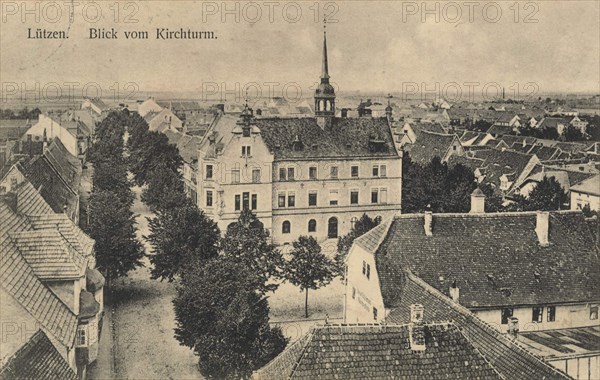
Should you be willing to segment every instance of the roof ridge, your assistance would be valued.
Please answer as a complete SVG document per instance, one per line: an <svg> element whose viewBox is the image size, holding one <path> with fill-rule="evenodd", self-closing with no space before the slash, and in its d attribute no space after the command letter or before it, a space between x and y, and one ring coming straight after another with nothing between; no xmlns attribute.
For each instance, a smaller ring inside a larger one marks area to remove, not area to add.
<svg viewBox="0 0 600 380"><path fill-rule="evenodd" d="M583 214L581 210L554 210L552 211L519 211L497 212L475 213L432 213L432 216L449 218L452 217L479 218L485 217L524 216L535 216L539 212L547 212L553 215ZM399 214L394 216L393 219L407 219L420 217L424 217L426 213L422 212L420 213L415 213Z"/></svg>
<svg viewBox="0 0 600 380"><path fill-rule="evenodd" d="M306 353L309 344L312 340L313 336L314 336L315 328L313 327L308 333L306 337L305 336L306 341L305 341L298 359L294 365L290 374L288 378L291 379L296 371L300 365L300 364Z"/></svg>

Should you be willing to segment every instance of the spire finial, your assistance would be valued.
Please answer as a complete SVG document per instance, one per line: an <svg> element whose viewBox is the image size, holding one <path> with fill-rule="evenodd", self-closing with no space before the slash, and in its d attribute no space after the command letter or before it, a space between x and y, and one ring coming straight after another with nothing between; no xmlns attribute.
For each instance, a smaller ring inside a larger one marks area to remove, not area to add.
<svg viewBox="0 0 600 380"><path fill-rule="evenodd" d="M329 79L328 68L327 45L326 36L326 19L324 16L323 23L324 32L323 49L323 56L322 69L322 73L321 78L324 79Z"/></svg>

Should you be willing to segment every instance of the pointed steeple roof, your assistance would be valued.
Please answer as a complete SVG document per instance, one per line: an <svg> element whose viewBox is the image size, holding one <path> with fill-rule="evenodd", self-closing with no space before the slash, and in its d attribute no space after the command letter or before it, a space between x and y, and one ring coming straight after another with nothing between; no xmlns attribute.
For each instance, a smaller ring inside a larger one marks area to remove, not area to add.
<svg viewBox="0 0 600 380"><path fill-rule="evenodd" d="M325 19L324 22L324 33L323 48L322 67L322 71L321 78L324 79L329 79L330 77L328 71L328 66L327 47L326 34L326 30Z"/></svg>

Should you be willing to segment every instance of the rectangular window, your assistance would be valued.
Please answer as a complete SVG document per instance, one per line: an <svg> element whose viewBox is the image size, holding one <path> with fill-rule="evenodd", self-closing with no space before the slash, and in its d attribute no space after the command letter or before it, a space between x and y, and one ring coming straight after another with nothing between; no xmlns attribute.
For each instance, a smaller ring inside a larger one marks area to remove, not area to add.
<svg viewBox="0 0 600 380"><path fill-rule="evenodd" d="M329 201L330 205L334 206L338 205L338 190L330 190L329 199Z"/></svg>
<svg viewBox="0 0 600 380"><path fill-rule="evenodd" d="M543 321L543 307L534 307L532 310L532 322L535 323L542 323Z"/></svg>
<svg viewBox="0 0 600 380"><path fill-rule="evenodd" d="M251 155L251 146L242 146L242 156L245 157L250 157Z"/></svg>
<svg viewBox="0 0 600 380"><path fill-rule="evenodd" d="M237 195L235 195L235 211L239 211L241 208L241 198L239 194Z"/></svg>
<svg viewBox="0 0 600 380"><path fill-rule="evenodd" d="M212 179L213 177L213 165L206 165L206 179Z"/></svg>
<svg viewBox="0 0 600 380"><path fill-rule="evenodd" d="M212 207L213 205L213 192L211 191L207 191L206 194L206 206L208 207Z"/></svg>
<svg viewBox="0 0 600 380"><path fill-rule="evenodd" d="M243 195L242 199L243 201L243 208L244 210L248 210L250 206L249 203L250 199L250 195L248 192L244 192Z"/></svg>
<svg viewBox="0 0 600 380"><path fill-rule="evenodd" d="M378 312L377 308L373 307L373 317L374 321L377 321L378 319Z"/></svg>
<svg viewBox="0 0 600 380"><path fill-rule="evenodd" d="M293 167L291 167L287 169L287 176L289 181L293 181L295 178L295 171Z"/></svg>
<svg viewBox="0 0 600 380"><path fill-rule="evenodd" d="M505 308L501 310L501 324L508 324L508 322L509 318L513 316L513 309L511 308Z"/></svg>
<svg viewBox="0 0 600 380"><path fill-rule="evenodd" d="M381 165L380 168L380 176L382 177L386 177L387 175L387 169L386 165Z"/></svg>
<svg viewBox="0 0 600 380"><path fill-rule="evenodd" d="M260 183L261 179L261 173L260 169L253 169L252 172L252 182L255 183Z"/></svg>
<svg viewBox="0 0 600 380"><path fill-rule="evenodd" d="M288 207L295 207L295 193L291 192L289 193L288 194Z"/></svg>
<svg viewBox="0 0 600 380"><path fill-rule="evenodd" d="M338 167L336 166L332 166L330 169L330 178L333 179L337 179L338 177Z"/></svg>
<svg viewBox="0 0 600 380"><path fill-rule="evenodd" d="M232 175L232 183L235 184L240 183L240 170L238 169L232 169L231 173Z"/></svg>
<svg viewBox="0 0 600 380"><path fill-rule="evenodd" d="M352 190L350 193L350 203L354 205L359 203L359 194L358 190Z"/></svg>
<svg viewBox="0 0 600 380"><path fill-rule="evenodd" d="M310 192L308 196L308 205L311 206L317 206L317 193L315 192Z"/></svg>
<svg viewBox="0 0 600 380"><path fill-rule="evenodd" d="M370 264L367 264L366 267L366 275L367 279L370 279Z"/></svg>
<svg viewBox="0 0 600 380"><path fill-rule="evenodd" d="M87 346L86 326L82 326L84 327L80 327L77 331L77 345L82 346Z"/></svg>
<svg viewBox="0 0 600 380"><path fill-rule="evenodd" d="M387 203L387 188L381 188L380 191L380 203L384 203L383 204Z"/></svg>
<svg viewBox="0 0 600 380"><path fill-rule="evenodd" d="M285 193L279 193L278 196L278 207L283 208L285 207L285 203L286 199Z"/></svg>
<svg viewBox="0 0 600 380"><path fill-rule="evenodd" d="M355 178L359 177L359 166L351 166L351 177Z"/></svg>
<svg viewBox="0 0 600 380"><path fill-rule="evenodd" d="M252 210L256 210L257 208L257 194L252 194L251 203L251 208Z"/></svg>
<svg viewBox="0 0 600 380"><path fill-rule="evenodd" d="M378 177L379 175L379 166L377 165L373 165L372 170L372 176L374 177Z"/></svg>
<svg viewBox="0 0 600 380"><path fill-rule="evenodd" d="M312 180L316 180L317 178L317 167L309 167L309 179Z"/></svg>
<svg viewBox="0 0 600 380"><path fill-rule="evenodd" d="M598 318L598 305L591 305L590 308L590 312L589 317L590 315L590 320L597 320Z"/></svg>
<svg viewBox="0 0 600 380"><path fill-rule="evenodd" d="M554 306L551 306L547 307L547 321L550 322L554 322L556 317L556 307Z"/></svg>
<svg viewBox="0 0 600 380"><path fill-rule="evenodd" d="M353 286L352 291L352 299L355 299L356 295L356 290Z"/></svg>
<svg viewBox="0 0 600 380"><path fill-rule="evenodd" d="M375 204L378 203L379 199L379 190L376 188L371 190L371 203Z"/></svg>
<svg viewBox="0 0 600 380"><path fill-rule="evenodd" d="M284 168L279 168L279 180L282 181L286 181L286 169Z"/></svg>

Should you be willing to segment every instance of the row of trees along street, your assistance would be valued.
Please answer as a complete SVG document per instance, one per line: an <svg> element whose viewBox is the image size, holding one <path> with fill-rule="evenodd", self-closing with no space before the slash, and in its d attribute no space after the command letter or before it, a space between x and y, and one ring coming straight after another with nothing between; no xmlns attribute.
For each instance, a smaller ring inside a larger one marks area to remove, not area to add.
<svg viewBox="0 0 600 380"><path fill-rule="evenodd" d="M124 112L112 112L96 127L95 140L88 153L88 158L93 165L93 186L89 201L89 225L85 225L86 231L95 241L95 250L97 266L105 276L108 288L112 280L125 275L130 271L141 265L144 254L143 248L136 238L135 217L130 208L133 203L134 197L127 174L127 162L124 155L124 135L130 116Z"/></svg>

